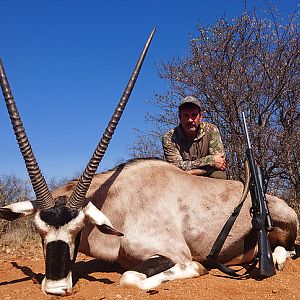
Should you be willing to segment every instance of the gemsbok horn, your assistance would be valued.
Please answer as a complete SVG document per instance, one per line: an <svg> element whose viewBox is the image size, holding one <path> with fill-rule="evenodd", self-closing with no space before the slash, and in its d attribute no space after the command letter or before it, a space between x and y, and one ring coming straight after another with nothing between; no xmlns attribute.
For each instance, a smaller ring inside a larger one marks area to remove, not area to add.
<svg viewBox="0 0 300 300"><path fill-rule="evenodd" d="M82 207L83 201L87 192L93 177L105 153L114 132L125 108L138 76L151 41L156 29L154 27L145 45L123 94L115 111L96 149L93 154L80 179L76 188L70 198L68 205L69 207L78 209ZM46 209L51 207L54 205L54 201L50 193L44 178L42 175L28 139L11 91L1 60L0 61L0 74L1 86L11 121L19 146L21 152L37 199L39 209Z"/></svg>
<svg viewBox="0 0 300 300"><path fill-rule="evenodd" d="M40 170L28 138L27 136L22 122L13 96L1 60L0 61L0 81L1 87L4 97L8 111L11 122L14 130L15 135L27 169L33 188L35 194L39 209L46 209L51 207L54 205L54 201L50 193L45 180Z"/></svg>

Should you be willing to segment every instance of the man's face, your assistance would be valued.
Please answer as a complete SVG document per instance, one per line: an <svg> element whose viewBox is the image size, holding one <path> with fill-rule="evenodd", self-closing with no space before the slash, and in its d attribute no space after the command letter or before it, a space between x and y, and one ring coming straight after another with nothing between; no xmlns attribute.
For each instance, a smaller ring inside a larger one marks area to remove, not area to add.
<svg viewBox="0 0 300 300"><path fill-rule="evenodd" d="M195 138L197 133L198 127L201 121L202 117L202 115L199 109L196 105L192 105L188 106L183 106L180 108L179 117L184 131L188 138Z"/></svg>

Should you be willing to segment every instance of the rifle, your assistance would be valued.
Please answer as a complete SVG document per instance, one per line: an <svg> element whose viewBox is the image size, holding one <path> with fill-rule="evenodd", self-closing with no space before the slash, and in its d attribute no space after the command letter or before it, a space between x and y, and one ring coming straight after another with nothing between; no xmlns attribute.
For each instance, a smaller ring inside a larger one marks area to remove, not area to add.
<svg viewBox="0 0 300 300"><path fill-rule="evenodd" d="M264 191L263 186L263 174L261 169L255 162L249 136L244 112L242 112L244 128L245 133L246 137L247 146L246 155L248 161L250 173L250 191L252 202L252 206L251 210L252 214L252 224L253 228L257 231L258 245L258 256L259 260L260 276L263 278L272 276L276 274L272 256L272 253L268 237L267 232L273 230L273 225Z"/></svg>

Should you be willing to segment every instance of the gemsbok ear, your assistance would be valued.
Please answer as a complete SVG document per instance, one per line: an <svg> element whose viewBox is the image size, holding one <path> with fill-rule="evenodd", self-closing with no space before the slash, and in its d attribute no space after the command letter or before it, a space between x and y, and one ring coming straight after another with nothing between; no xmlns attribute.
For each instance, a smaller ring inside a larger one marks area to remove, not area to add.
<svg viewBox="0 0 300 300"><path fill-rule="evenodd" d="M123 236L124 234L114 229L111 223L107 217L94 205L90 202L89 202L84 209L83 208L86 217L89 221L91 223L95 225L102 233L119 236Z"/></svg>
<svg viewBox="0 0 300 300"><path fill-rule="evenodd" d="M105 224L101 225L97 225L97 229L98 228L100 232L107 234L119 236L124 236L124 234Z"/></svg>
<svg viewBox="0 0 300 300"><path fill-rule="evenodd" d="M23 202L14 203L0 208L0 218L10 221L16 220L16 219L34 214L37 210L37 203L34 201L21 201Z"/></svg>

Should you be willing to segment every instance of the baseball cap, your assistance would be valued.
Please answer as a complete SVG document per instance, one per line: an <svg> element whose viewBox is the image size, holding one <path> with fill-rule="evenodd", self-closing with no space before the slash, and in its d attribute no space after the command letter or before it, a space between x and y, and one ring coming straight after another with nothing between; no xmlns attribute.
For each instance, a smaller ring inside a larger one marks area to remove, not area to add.
<svg viewBox="0 0 300 300"><path fill-rule="evenodd" d="M183 104L190 103L195 105L199 107L200 111L201 110L201 106L199 100L193 96L188 96L184 98L180 101L179 107L183 105Z"/></svg>

